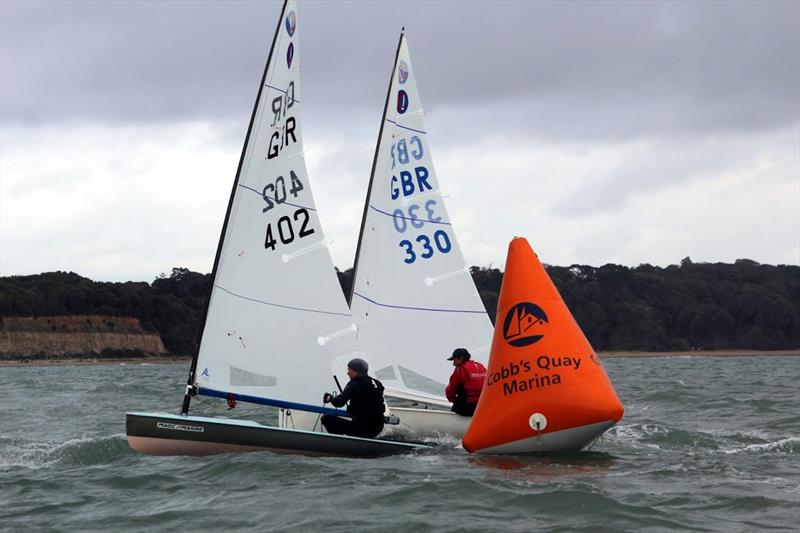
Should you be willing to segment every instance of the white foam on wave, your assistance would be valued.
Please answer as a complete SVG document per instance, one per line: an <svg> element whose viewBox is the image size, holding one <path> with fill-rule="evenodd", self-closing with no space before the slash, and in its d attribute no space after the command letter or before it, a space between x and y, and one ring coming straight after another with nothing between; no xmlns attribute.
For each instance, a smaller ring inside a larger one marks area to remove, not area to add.
<svg viewBox="0 0 800 533"><path fill-rule="evenodd" d="M436 437L429 438L423 439L427 442L443 446L450 446L456 448L461 448L461 439L449 434L443 434Z"/></svg>
<svg viewBox="0 0 800 533"><path fill-rule="evenodd" d="M613 430L617 430L614 433L624 437L632 437L636 438L647 437L655 435L661 435L669 433L671 430L667 427L661 424L655 423L639 423L635 424L619 424L607 433L611 433Z"/></svg>
<svg viewBox="0 0 800 533"><path fill-rule="evenodd" d="M616 426L605 433L605 438L610 440L613 439L618 439L626 444L636 448L647 448L651 449L662 450L660 446L654 443L643 442L642 439L656 435L663 435L669 433L670 429L660 424L652 423L644 423L642 424L621 424Z"/></svg>
<svg viewBox="0 0 800 533"><path fill-rule="evenodd" d="M27 443L13 442L15 439L3 438L0 441L0 473L15 468L22 468L35 469L46 468L58 460L52 457L52 452L55 448L53 444L37 443Z"/></svg>
<svg viewBox="0 0 800 533"><path fill-rule="evenodd" d="M720 450L726 454L734 454L752 452L774 451L792 453L800 453L800 437L789 437L775 441L747 445L742 447L729 448Z"/></svg>
<svg viewBox="0 0 800 533"><path fill-rule="evenodd" d="M753 438L768 441L776 436L774 432L770 432L763 429L750 427L746 428L735 428L726 427L722 428L709 428L707 432L717 437L734 438Z"/></svg>
<svg viewBox="0 0 800 533"><path fill-rule="evenodd" d="M126 437L122 433L113 435L100 437L85 437L70 439L61 443L55 442L32 442L6 437L0 437L0 473L14 468L24 468L35 470L49 467L60 461L72 451L86 445L91 445L118 440Z"/></svg>

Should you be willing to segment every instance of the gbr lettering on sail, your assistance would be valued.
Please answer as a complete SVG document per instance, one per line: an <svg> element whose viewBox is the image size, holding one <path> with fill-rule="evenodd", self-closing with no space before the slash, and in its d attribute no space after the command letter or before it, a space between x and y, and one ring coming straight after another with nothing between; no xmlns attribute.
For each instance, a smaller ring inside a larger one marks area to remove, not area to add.
<svg viewBox="0 0 800 533"><path fill-rule="evenodd" d="M297 143L295 131L296 125L296 121L294 116L288 115L289 111L295 104L295 86L294 81L290 81L284 93L274 98L271 103L271 109L273 113L273 120L270 126L275 130L270 138L267 155L267 159L272 159L278 156L281 150L287 147L292 143Z"/></svg>
<svg viewBox="0 0 800 533"><path fill-rule="evenodd" d="M452 248L451 240L446 225L442 225L442 217L437 214L438 199L431 198L425 199L426 192L434 190L429 181L430 176L425 159L425 148L419 135L411 135L397 140L390 148L391 166L391 174L389 193L391 202L397 206L392 213L392 220L395 231L404 237L398 243L404 253L403 262L410 265L420 260L430 259L437 254L448 254Z"/></svg>
<svg viewBox="0 0 800 533"><path fill-rule="evenodd" d="M294 81L290 81L283 93L272 99L270 106L273 115L271 126L274 130L270 138L267 154L268 161L278 157L282 150L297 142L295 117L289 113L296 104ZM279 217L275 223L271 221L267 224L264 241L264 249L273 251L282 245L288 245L296 240L314 234L310 216L306 207L299 207L291 213ZM280 175L271 180L268 179L262 190L262 198L265 204L262 208L262 213L266 213L279 205L286 203L290 196L296 198L304 188L303 179L293 168L289 168L288 176Z"/></svg>

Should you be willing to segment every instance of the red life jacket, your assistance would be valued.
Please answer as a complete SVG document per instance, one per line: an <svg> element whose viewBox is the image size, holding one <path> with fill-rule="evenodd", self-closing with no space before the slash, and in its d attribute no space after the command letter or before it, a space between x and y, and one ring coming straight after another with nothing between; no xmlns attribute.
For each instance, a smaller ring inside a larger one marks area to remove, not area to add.
<svg viewBox="0 0 800 533"><path fill-rule="evenodd" d="M467 403L477 403L483 388L487 373L486 369L480 362L469 360L461 364L463 390L465 394Z"/></svg>

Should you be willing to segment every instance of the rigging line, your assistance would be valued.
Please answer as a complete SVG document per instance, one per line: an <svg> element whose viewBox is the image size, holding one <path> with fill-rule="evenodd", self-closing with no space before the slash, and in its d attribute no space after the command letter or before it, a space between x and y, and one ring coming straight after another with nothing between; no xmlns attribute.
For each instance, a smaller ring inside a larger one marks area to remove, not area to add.
<svg viewBox="0 0 800 533"><path fill-rule="evenodd" d="M265 82L265 86L271 89L275 90L284 94L288 95L287 91L271 85ZM300 101L295 98L292 98L293 103L300 103Z"/></svg>
<svg viewBox="0 0 800 533"><path fill-rule="evenodd" d="M279 203L276 201L274 202L278 205L287 205L300 208L306 209L312 211L316 211L316 209L314 208L288 202ZM254 192L260 196L263 197L262 193L246 185L239 183L238 186L248 190Z"/></svg>
<svg viewBox="0 0 800 533"><path fill-rule="evenodd" d="M393 120L387 118L386 121L393 124L398 127L404 129L423 134L427 135L427 132L425 131L420 130L404 126Z"/></svg>
<svg viewBox="0 0 800 533"><path fill-rule="evenodd" d="M350 313L344 313L297 307L289 306L256 299L241 295L233 292L219 285L216 284L213 286L233 296L254 302L285 309L323 314L333 315L347 317L351 317Z"/></svg>
<svg viewBox="0 0 800 533"><path fill-rule="evenodd" d="M448 222L427 220L419 218L413 218L402 215L395 215L381 210L371 205L369 205L370 208L380 213L393 218L398 218L411 221L419 221L423 223L438 224L444 225L451 226L452 224Z"/></svg>
<svg viewBox="0 0 800 533"><path fill-rule="evenodd" d="M353 293L361 298L381 307L418 311L441 312L456 313L479 314L486 314L485 310L478 311L470 310L445 309L439 308L427 308L395 305L380 303L354 291Z"/></svg>

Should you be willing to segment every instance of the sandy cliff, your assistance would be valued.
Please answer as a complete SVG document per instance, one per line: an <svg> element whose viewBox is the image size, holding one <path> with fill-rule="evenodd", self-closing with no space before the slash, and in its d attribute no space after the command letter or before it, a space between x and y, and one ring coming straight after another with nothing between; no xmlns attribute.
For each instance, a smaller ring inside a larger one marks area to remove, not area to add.
<svg viewBox="0 0 800 533"><path fill-rule="evenodd" d="M146 332L136 318L88 315L84 316L14 317L0 317L0 357L19 356L59 356L101 354L122 354L163 355L167 352L158 334L154 332Z"/></svg>

